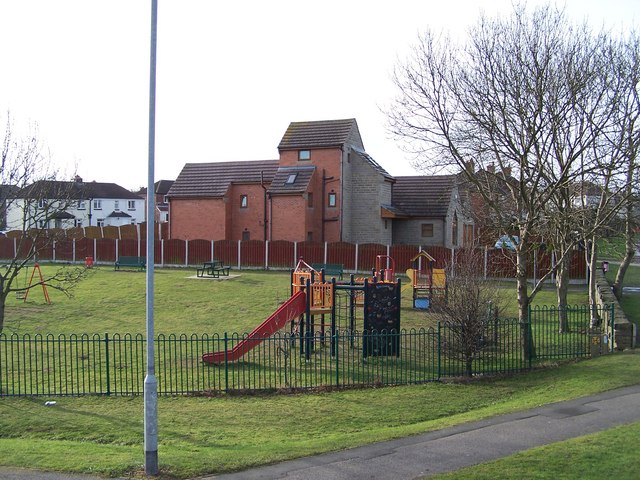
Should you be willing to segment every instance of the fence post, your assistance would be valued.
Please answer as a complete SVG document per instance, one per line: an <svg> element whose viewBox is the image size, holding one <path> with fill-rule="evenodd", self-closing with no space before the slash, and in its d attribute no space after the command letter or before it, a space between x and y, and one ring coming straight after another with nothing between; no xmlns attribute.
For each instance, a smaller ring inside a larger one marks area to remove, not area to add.
<svg viewBox="0 0 640 480"><path fill-rule="evenodd" d="M264 245L265 243L265 270L268 270L269 268L269 240L265 240Z"/></svg>
<svg viewBox="0 0 640 480"><path fill-rule="evenodd" d="M117 261L119 258L119 240L117 239L115 239L115 260ZM95 257L94 258L97 262L97 257Z"/></svg>
<svg viewBox="0 0 640 480"><path fill-rule="evenodd" d="M164 239L161 238L160 240L161 242L161 266L165 267L164 266L164 257L165 259L164 252Z"/></svg>
<svg viewBox="0 0 640 480"><path fill-rule="evenodd" d="M336 360L336 387L340 388L340 356L338 353L340 342L340 333L337 328L336 330L334 342L334 351L333 353Z"/></svg>
<svg viewBox="0 0 640 480"><path fill-rule="evenodd" d="M215 258L214 253L214 240L211 240L211 256L210 261L213 262Z"/></svg>
<svg viewBox="0 0 640 480"><path fill-rule="evenodd" d="M324 250L323 263L327 263L328 254L327 249L328 251L328 243L326 240L324 243Z"/></svg>
<svg viewBox="0 0 640 480"><path fill-rule="evenodd" d="M224 355L225 373L225 392L228 393L229 389L229 374L228 351L228 335L226 331L225 330L224 337L224 351L225 351Z"/></svg>
<svg viewBox="0 0 640 480"><path fill-rule="evenodd" d="M185 240L185 266L188 266L189 250L189 239Z"/></svg>
<svg viewBox="0 0 640 480"><path fill-rule="evenodd" d="M110 373L109 344L109 340L108 333L105 333L105 357L106 379L106 394L107 396L111 395L110 380Z"/></svg>
<svg viewBox="0 0 640 480"><path fill-rule="evenodd" d="M488 246L485 246L484 249L484 279L487 279L488 277Z"/></svg>
<svg viewBox="0 0 640 480"><path fill-rule="evenodd" d="M238 240L237 253L237 267L239 271L241 268L241 240Z"/></svg>
<svg viewBox="0 0 640 480"><path fill-rule="evenodd" d="M437 380L439 381L441 378L442 373L441 370L441 334L442 336L441 327L441 323L442 322L438 321L437 340Z"/></svg>
<svg viewBox="0 0 640 480"><path fill-rule="evenodd" d="M359 245L357 242L355 245L355 253L354 270L357 274L358 271L359 251Z"/></svg>
<svg viewBox="0 0 640 480"><path fill-rule="evenodd" d="M294 241L294 256L293 263L294 269L297 264L298 259L297 252L297 243L298 242Z"/></svg>

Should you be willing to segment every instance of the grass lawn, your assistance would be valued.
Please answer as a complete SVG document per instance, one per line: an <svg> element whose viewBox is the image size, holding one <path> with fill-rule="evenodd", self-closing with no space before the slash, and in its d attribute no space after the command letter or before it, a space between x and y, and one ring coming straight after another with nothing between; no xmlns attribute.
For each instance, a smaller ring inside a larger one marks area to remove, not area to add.
<svg viewBox="0 0 640 480"><path fill-rule="evenodd" d="M159 402L159 461L165 478L180 478L232 470L414 434L503 413L515 411L637 383L640 373L640 355L631 352L578 362L569 362L557 368L546 368L518 376L466 383L434 383L426 385L297 395L196 397L160 397ZM56 399L57 406L45 407L43 398L4 398L0 403L0 465L77 472L91 472L115 476L141 472L144 456L142 444L143 426L142 398L66 397ZM561 478L587 478L578 476Z"/></svg>
<svg viewBox="0 0 640 480"><path fill-rule="evenodd" d="M235 332L242 333L251 331L273 312L289 297L290 276L288 272L244 271L231 271L235 278L221 280L195 279L195 269L156 269L154 278L155 300L155 331L159 334L193 334ZM27 304L13 297L8 298L4 333L34 334L131 333L144 333L146 324L145 272L115 271L108 266L95 268L89 277L78 285L71 299L60 292L49 289L53 305L45 305L42 289L36 288L29 293ZM437 327L431 313L412 309L411 289L403 291L401 325L404 329ZM517 318L514 283L495 284L504 292L506 309L502 316ZM535 297L535 304L554 305L556 301L555 291L552 286L548 286ZM587 298L584 287L572 287L569 296L569 304L585 303ZM20 277L20 285L28 281L27 274ZM52 265L44 265L43 269L59 268Z"/></svg>
<svg viewBox="0 0 640 480"><path fill-rule="evenodd" d="M584 361L566 363L557 368L543 368L528 374L467 383L433 383L428 385L275 396L159 397L159 457L164 478L182 478L227 471L409 435L637 383L640 376L640 355L631 352ZM47 398L1 398L0 403L0 465L118 476L141 473L143 462L143 397L61 397L54 408L43 406ZM220 281L191 279L196 270L160 269L155 276L156 333L213 333L250 331L289 296L289 275L283 272L241 271L236 279ZM72 299L51 290L52 306L44 305L42 291L32 291L26 304L12 297L7 304L5 333L145 333L145 273L116 272L104 266L79 285ZM411 309L410 292L403 299L402 328L414 328L433 325L429 314ZM548 287L536 299L538 304L555 304L555 291ZM571 293L571 303L582 303L586 297L583 288L574 288ZM514 296L515 284L498 285L509 299ZM587 478L561 475L552 478Z"/></svg>
<svg viewBox="0 0 640 480"><path fill-rule="evenodd" d="M595 479L614 478L618 480L634 480L638 478L637 446L640 441L640 423L634 423L609 430L525 451L503 459L445 474L431 477L438 480L492 480L498 478L503 480L540 479Z"/></svg>

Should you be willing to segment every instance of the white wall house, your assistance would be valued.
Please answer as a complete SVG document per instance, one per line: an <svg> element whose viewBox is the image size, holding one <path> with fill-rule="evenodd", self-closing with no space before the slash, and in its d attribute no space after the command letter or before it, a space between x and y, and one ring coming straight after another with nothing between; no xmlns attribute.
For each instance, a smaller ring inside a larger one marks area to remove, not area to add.
<svg viewBox="0 0 640 480"><path fill-rule="evenodd" d="M144 200L135 194L120 186L112 183L84 182L77 176L75 182L40 181L21 189L7 208L7 230L60 228L65 229L75 227L100 226L120 226L145 222Z"/></svg>

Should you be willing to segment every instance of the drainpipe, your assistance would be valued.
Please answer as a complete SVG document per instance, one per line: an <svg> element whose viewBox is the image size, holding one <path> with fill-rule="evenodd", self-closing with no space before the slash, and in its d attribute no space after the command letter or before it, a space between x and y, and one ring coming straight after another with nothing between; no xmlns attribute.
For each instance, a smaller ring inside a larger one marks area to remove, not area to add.
<svg viewBox="0 0 640 480"><path fill-rule="evenodd" d="M268 198L271 199L268 195L267 189L264 184L264 173L265 172L261 171L261 188L262 186L264 196L263 201L263 240L267 242L268 236L267 238L268 232L268 215L267 202Z"/></svg>

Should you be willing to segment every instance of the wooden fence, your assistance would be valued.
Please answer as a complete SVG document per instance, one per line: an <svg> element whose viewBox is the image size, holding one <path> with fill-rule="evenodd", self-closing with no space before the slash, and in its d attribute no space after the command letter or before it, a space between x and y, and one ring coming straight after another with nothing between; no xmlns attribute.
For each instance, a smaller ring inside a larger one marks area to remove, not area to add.
<svg viewBox="0 0 640 480"><path fill-rule="evenodd" d="M347 272L367 272L374 269L377 255L388 255L394 259L397 273L413 267L411 260L422 248L436 260L435 268L446 268L459 262L457 250L441 247L410 245L357 244L342 242L329 243L249 240L250 241L157 239L155 243L155 264L159 266L173 266L194 267L216 259L236 269L293 269L301 258L308 263L327 263L342 264ZM146 256L146 241L129 238L85 238L43 241L38 247L37 261L83 263L90 256L95 264L112 264L121 256ZM485 276L495 278L513 278L515 274L515 255L507 250L483 248ZM28 240L0 236L0 262L23 256L29 247ZM553 253L537 252L530 258L527 270L530 278L539 278L550 270L554 261ZM570 279L575 280L586 280L586 265L583 252L574 251L571 260Z"/></svg>

